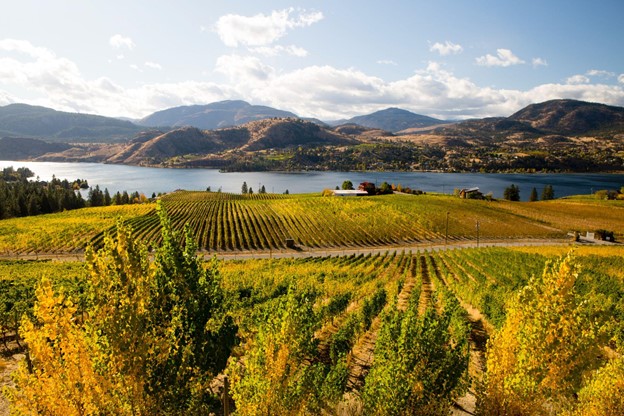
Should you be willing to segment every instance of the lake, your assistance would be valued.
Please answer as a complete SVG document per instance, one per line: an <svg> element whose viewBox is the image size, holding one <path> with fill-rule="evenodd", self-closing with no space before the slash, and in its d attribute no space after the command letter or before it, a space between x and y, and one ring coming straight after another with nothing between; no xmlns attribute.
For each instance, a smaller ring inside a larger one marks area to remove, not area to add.
<svg viewBox="0 0 624 416"><path fill-rule="evenodd" d="M528 200L532 188L536 187L539 196L544 186L549 184L554 187L556 197L580 194L588 194L603 189L619 190L624 184L624 174L491 174L469 173L401 172L243 172L223 173L213 169L170 169L91 163L20 162L16 161L0 161L0 168L10 167L28 167L42 180L50 180L54 174L59 179L87 179L90 185L108 189L111 194L119 191L142 192L149 196L153 193L170 192L177 189L196 190L205 190L209 186L213 192L220 188L223 192L240 193L244 181L256 193L263 184L268 193L283 193L286 189L291 193L309 193L320 192L326 188L333 189L345 180L351 180L355 186L364 181L374 182L378 185L385 181L429 192L452 193L455 188L479 187L484 194L491 192L495 198L502 198L504 189L512 184L519 186L522 200Z"/></svg>

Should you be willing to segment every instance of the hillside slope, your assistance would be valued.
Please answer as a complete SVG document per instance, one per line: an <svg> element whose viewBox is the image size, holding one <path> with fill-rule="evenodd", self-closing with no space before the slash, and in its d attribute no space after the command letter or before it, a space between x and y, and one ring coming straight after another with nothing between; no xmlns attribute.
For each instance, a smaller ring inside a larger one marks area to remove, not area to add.
<svg viewBox="0 0 624 416"><path fill-rule="evenodd" d="M57 111L49 108L22 104L10 104L0 108L0 137L18 137L41 138L51 141L64 142L112 142L126 140L139 132L142 128L130 122L108 117L86 114L73 113Z"/></svg>
<svg viewBox="0 0 624 416"><path fill-rule="evenodd" d="M229 100L203 105L181 106L156 112L140 120L139 124L152 127L167 126L175 127L190 126L201 129L210 130L233 126L241 125L251 121L277 117L298 117L293 113L265 106L252 105L244 101L236 100Z"/></svg>

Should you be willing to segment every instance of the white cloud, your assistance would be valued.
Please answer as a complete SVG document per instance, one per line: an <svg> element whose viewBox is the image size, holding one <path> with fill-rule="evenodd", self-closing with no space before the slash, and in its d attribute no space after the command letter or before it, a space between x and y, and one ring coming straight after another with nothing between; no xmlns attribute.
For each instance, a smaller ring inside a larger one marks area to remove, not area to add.
<svg viewBox="0 0 624 416"><path fill-rule="evenodd" d="M134 64L130 64L129 67L134 70L139 72L143 72L139 67L138 65Z"/></svg>
<svg viewBox="0 0 624 416"><path fill-rule="evenodd" d="M548 66L548 62L544 59L539 57L532 59L532 64L534 68L541 66Z"/></svg>
<svg viewBox="0 0 624 416"><path fill-rule="evenodd" d="M131 50L136 46L135 44L130 37L125 37L119 34L114 34L116 35L111 36L109 40L109 43L113 48L118 49L126 48L130 50Z"/></svg>
<svg viewBox="0 0 624 416"><path fill-rule="evenodd" d="M240 85L245 85L252 84L259 81L266 81L276 71L270 66L263 64L261 60L255 57L233 54L220 56L217 60L215 67L215 71L224 74L232 81Z"/></svg>
<svg viewBox="0 0 624 416"><path fill-rule="evenodd" d="M442 56L453 54L458 54L463 51L463 47L460 45L449 41L445 41L445 43L435 42L430 48L430 52L438 52Z"/></svg>
<svg viewBox="0 0 624 416"><path fill-rule="evenodd" d="M392 106L404 108L422 114L443 118L464 118L508 115L531 103L560 98L569 98L624 106L624 73L620 75L618 85L571 83L544 84L528 90L497 89L478 85L469 79L458 76L434 61L408 77L392 82L371 75L354 68L337 68L329 66L310 66L288 71L280 71L266 64L258 57L233 54L220 56L213 71L227 75L227 81L222 83L194 81L150 84L131 87L123 86L108 78L86 79L74 63L44 48L37 47L25 41L0 40L0 51L11 53L0 54L0 104L25 100L3 92L3 88L13 94L16 87L26 89L30 95L38 98L26 100L30 104L42 105L62 110L139 118L158 110L181 105L202 104L228 99L243 99L256 104L263 104L294 112L302 116L334 119L367 113ZM148 68L147 63L136 68Z"/></svg>
<svg viewBox="0 0 624 416"><path fill-rule="evenodd" d="M377 64L386 65L399 66L397 65L399 64L392 60L380 60L376 61Z"/></svg>
<svg viewBox="0 0 624 416"><path fill-rule="evenodd" d="M582 84L586 84L590 82L590 80L587 76L578 74L579 75L574 75L567 78L566 80L566 84L575 85Z"/></svg>
<svg viewBox="0 0 624 416"><path fill-rule="evenodd" d="M323 13L315 11L297 10L295 15L294 7L288 9L272 11L270 15L260 14L252 16L244 16L232 14L225 15L219 18L214 27L216 32L225 45L231 47L236 47L240 45L249 46L256 46L269 45L284 36L289 29L309 26L323 19Z"/></svg>
<svg viewBox="0 0 624 416"><path fill-rule="evenodd" d="M611 78L615 76L616 74L612 72L604 70L590 69L592 70L587 71L586 76L596 77Z"/></svg>
<svg viewBox="0 0 624 416"><path fill-rule="evenodd" d="M514 65L524 64L526 62L521 59L513 54L511 50L507 49L497 49L497 57L490 54L476 58L476 62L478 65L491 67L496 66L502 67L506 67Z"/></svg>
<svg viewBox="0 0 624 416"><path fill-rule="evenodd" d="M303 48L292 45L287 46L278 45L274 46L261 46L248 49L252 52L256 53L260 55L269 57L276 56L284 54L299 57L304 57L308 55L308 51Z"/></svg>
<svg viewBox="0 0 624 416"><path fill-rule="evenodd" d="M150 61L146 61L143 65L149 68L158 70L162 70L162 66L160 64Z"/></svg>

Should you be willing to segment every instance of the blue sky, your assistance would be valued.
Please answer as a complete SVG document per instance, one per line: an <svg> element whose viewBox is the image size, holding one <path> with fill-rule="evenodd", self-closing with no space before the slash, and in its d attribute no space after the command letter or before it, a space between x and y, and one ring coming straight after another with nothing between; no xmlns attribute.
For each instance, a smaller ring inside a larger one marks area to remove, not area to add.
<svg viewBox="0 0 624 416"><path fill-rule="evenodd" d="M291 111L300 115L328 120L354 116L389 107L398 107L422 114L446 119L508 115L529 104L557 98L571 98L624 106L623 0L426 1L259 1L243 0L217 1L173 1L0 0L0 105L21 102L51 107L60 110L139 118L158 110L175 106L238 99Z"/></svg>

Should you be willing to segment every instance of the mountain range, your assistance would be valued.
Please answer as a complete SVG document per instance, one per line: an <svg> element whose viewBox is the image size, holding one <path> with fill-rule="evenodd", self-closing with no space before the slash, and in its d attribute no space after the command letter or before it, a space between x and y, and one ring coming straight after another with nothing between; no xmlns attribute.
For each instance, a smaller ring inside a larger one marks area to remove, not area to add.
<svg viewBox="0 0 624 416"><path fill-rule="evenodd" d="M334 127L320 121L298 118L292 113L238 101L227 101L201 106L177 107L155 113L134 124L128 121L98 116L60 112L46 108L17 104L0 107L0 144L0 159L15 160L81 161L161 166L198 166L248 170L309 169L409 169L470 170L549 169L553 166L558 170L624 170L624 108L573 100L554 100L530 105L508 117L484 118L451 123L393 108L342 121Z"/></svg>

